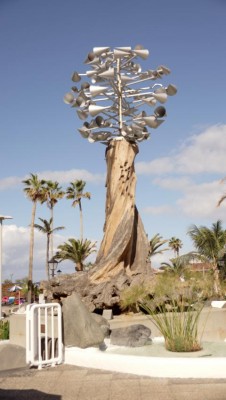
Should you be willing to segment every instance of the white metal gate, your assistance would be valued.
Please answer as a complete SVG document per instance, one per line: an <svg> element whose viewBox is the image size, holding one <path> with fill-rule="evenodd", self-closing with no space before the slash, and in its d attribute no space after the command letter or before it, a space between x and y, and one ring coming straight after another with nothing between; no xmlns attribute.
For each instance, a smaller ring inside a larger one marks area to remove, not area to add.
<svg viewBox="0 0 226 400"><path fill-rule="evenodd" d="M62 315L61 306L57 303L48 303L44 304L31 304L26 307L26 362L32 366L38 366L39 370L45 365L49 365L53 366L62 363L63 355L62 346Z"/></svg>

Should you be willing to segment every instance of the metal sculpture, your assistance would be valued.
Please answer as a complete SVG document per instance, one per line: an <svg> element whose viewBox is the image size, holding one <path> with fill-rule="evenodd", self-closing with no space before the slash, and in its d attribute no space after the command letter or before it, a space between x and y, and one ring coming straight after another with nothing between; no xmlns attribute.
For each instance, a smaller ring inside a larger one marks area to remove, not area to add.
<svg viewBox="0 0 226 400"><path fill-rule="evenodd" d="M78 83L86 77L80 87L73 86L72 91L64 96L64 101L76 109L78 117L85 122L78 130L81 135L91 143L100 142L107 145L106 151L107 173L106 185L107 189L106 198L106 212L104 228L104 236L96 260L96 267L90 272L90 280L93 284L112 281L122 274L129 280L134 276L143 278L149 269L148 262L149 244L142 222L135 204L136 177L134 165L135 157L139 150L137 145L150 137L149 129L156 129L161 125L166 116L166 109L162 104L166 103L168 96L176 95L177 89L172 83L167 86L156 82L169 74L171 70L163 65L143 72L141 65L136 62L139 57L145 61L150 52L141 46L137 46L133 49L129 47L118 47L112 50L108 47L96 47L87 56L85 63L89 68L85 74L74 72L72 76L73 82ZM108 306L118 301L118 297L113 295L112 287L101 294L106 299L101 298L100 303Z"/></svg>
<svg viewBox="0 0 226 400"><path fill-rule="evenodd" d="M133 62L139 57L144 60L148 57L149 51L141 46L137 46L133 49L130 47L118 47L112 50L108 47L95 47L88 55L85 62L90 68L85 74L74 72L72 76L72 81L76 83L80 82L84 77L88 78L90 82L84 81L80 87L73 86L71 91L64 96L64 101L77 109L77 115L82 120L86 120L81 128L78 129L80 134L91 143L100 142L107 145L113 139L125 138L129 142L140 142L149 138L150 134L148 128L155 129L163 123L166 116L166 109L161 105L156 107L157 103L162 104L166 102L168 97L176 94L177 90L175 86L171 84L165 86L161 83L152 83L170 73L170 69L162 65L153 70L150 69L144 72L140 64ZM141 108L154 107L153 112L140 111ZM143 87L144 82L148 84Z"/></svg>

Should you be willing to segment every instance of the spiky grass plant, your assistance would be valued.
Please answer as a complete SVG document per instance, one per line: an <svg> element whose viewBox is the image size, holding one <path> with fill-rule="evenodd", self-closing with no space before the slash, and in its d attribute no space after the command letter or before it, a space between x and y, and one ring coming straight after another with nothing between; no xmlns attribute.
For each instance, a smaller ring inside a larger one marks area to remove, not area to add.
<svg viewBox="0 0 226 400"><path fill-rule="evenodd" d="M198 338L198 320L204 303L199 302L193 303L182 296L179 298L170 298L170 311L166 304L157 304L154 300L147 302L140 303L140 308L146 312L151 317L152 321L162 334L165 340L165 346L167 350L175 352L190 352L197 351L202 349L200 341Z"/></svg>

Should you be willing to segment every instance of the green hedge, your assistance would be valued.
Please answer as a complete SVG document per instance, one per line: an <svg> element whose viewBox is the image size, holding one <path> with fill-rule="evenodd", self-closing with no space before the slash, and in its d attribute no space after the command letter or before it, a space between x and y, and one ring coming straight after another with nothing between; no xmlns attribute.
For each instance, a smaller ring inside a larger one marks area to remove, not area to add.
<svg viewBox="0 0 226 400"><path fill-rule="evenodd" d="M9 321L0 321L0 340L5 340L9 339Z"/></svg>

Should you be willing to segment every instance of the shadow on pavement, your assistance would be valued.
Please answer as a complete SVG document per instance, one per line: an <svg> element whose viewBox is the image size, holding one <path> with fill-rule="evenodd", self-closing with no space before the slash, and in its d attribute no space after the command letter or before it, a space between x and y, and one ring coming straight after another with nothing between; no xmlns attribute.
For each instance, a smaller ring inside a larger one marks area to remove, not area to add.
<svg viewBox="0 0 226 400"><path fill-rule="evenodd" d="M61 395L49 394L36 390L31 389L27 390L6 390L0 389L0 400L27 400L31 399L36 400L60 400L62 399Z"/></svg>

